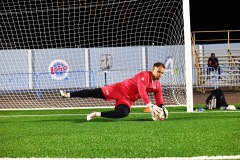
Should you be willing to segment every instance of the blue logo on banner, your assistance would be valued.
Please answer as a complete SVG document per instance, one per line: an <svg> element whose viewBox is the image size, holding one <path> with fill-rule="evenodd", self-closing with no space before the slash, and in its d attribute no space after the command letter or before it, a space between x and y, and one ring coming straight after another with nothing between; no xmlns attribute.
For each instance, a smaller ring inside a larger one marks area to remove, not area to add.
<svg viewBox="0 0 240 160"><path fill-rule="evenodd" d="M61 80L66 79L68 74L69 68L68 64L64 61L60 59L52 61L50 65L49 66L49 71L52 78L56 80Z"/></svg>

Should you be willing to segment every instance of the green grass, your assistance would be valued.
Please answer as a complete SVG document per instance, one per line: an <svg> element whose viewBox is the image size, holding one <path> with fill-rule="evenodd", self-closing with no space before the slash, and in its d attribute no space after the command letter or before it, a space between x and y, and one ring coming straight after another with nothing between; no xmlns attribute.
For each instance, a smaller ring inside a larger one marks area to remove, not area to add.
<svg viewBox="0 0 240 160"><path fill-rule="evenodd" d="M18 111L0 111L0 157L40 157L71 158L129 158L172 157L212 156L231 155L239 155L240 147L240 114L239 110L230 112L217 110L200 112L186 113L185 108L177 107L169 108L169 119L162 121L152 121L149 113L143 113L144 108L133 108L131 113L127 118L119 119L109 119L98 117L88 122L86 120L86 114L92 111L82 109L76 110L40 110ZM101 109L98 111L108 110L110 109Z"/></svg>

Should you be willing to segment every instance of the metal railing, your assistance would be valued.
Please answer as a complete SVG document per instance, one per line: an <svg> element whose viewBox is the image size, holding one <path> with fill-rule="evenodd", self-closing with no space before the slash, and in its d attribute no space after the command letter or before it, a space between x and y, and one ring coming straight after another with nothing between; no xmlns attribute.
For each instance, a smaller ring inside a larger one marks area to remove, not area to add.
<svg viewBox="0 0 240 160"><path fill-rule="evenodd" d="M240 35L240 30L223 30L219 31L200 31L192 32L192 52L194 63L194 69L196 73L196 86L198 90L204 93L207 88L216 88L220 86L223 87L228 87L235 90L235 89L239 90L240 82L239 83L240 69L240 50L239 45L232 45L232 43L240 42L240 37L235 35ZM215 70L217 69L209 68L207 64L210 53L215 53L219 59L221 76L218 80L218 72ZM214 48L217 44L225 44L223 48ZM209 45L205 48L199 49L197 45L201 45L202 46L206 44ZM206 72L211 70L215 71L209 74ZM207 54L207 56L204 55Z"/></svg>

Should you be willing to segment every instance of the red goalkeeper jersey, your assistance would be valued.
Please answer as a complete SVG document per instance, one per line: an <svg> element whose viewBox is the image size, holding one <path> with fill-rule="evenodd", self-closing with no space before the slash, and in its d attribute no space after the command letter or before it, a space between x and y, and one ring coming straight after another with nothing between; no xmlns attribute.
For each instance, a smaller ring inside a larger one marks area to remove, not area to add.
<svg viewBox="0 0 240 160"><path fill-rule="evenodd" d="M163 100L162 89L161 85L159 80L152 81L152 72L148 71L143 71L130 78L118 83L117 83L102 87L102 90L105 96L106 101L107 100L114 100L114 98L117 102L116 105L120 103L119 100L123 103L129 106L129 108L132 104L132 103L141 98L144 102L146 104L147 104L151 101L148 95L148 93L154 92L155 99L156 101L156 105L164 104ZM125 102L131 102L129 103L124 103Z"/></svg>

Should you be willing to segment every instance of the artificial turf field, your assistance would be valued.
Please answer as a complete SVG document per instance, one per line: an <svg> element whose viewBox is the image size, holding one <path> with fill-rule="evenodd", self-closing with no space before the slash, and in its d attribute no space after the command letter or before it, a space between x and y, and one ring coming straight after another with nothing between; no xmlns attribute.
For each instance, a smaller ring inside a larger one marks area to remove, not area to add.
<svg viewBox="0 0 240 160"><path fill-rule="evenodd" d="M13 158L29 158L31 157L42 158L46 157L51 158L148 158L181 157L216 156L240 156L240 111L212 110L206 110L203 112L197 112L187 113L184 107L168 107L169 113L169 119L162 121L152 121L150 113L143 113L144 108L134 108L128 117L120 119L109 119L98 117L90 121L86 121L86 115L93 110L98 111L110 110L108 109L72 109L50 110L0 110L0 140L1 144L0 151L0 158L8 157Z"/></svg>

